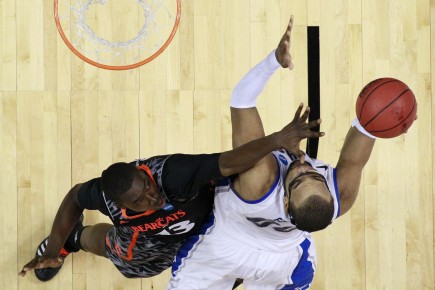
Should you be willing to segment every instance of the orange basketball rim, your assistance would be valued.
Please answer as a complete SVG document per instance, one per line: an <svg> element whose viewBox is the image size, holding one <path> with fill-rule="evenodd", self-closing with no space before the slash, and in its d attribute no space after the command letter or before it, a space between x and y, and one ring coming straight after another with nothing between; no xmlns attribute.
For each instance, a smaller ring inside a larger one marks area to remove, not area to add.
<svg viewBox="0 0 435 290"><path fill-rule="evenodd" d="M125 8L127 1L123 0L116 3L116 0L54 0L54 16L57 28L62 39L72 52L84 61L97 67L110 70L127 70L139 67L151 61L161 54L168 46L174 37L179 25L181 14L181 0L130 0L130 4L136 1L134 9ZM116 25L110 22L110 19L118 20L119 7L123 7L125 18L121 24ZM134 37L124 35L131 30L139 30ZM127 39L111 39L107 36L127 37ZM115 3L109 8L105 7L111 2Z"/></svg>

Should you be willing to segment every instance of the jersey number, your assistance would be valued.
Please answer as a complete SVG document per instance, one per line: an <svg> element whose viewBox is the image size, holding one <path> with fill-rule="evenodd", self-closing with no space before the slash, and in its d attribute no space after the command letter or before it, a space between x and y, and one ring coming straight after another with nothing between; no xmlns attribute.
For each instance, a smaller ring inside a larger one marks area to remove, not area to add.
<svg viewBox="0 0 435 290"><path fill-rule="evenodd" d="M193 228L195 224L187 220L188 221L183 221L172 225L164 229L159 233L156 234L158 235L177 235L182 234L188 232Z"/></svg>

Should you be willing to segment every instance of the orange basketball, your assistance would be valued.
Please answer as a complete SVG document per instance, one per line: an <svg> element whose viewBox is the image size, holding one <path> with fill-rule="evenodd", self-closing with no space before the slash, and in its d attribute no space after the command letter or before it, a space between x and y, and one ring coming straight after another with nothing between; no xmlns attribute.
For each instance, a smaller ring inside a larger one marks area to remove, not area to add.
<svg viewBox="0 0 435 290"><path fill-rule="evenodd" d="M357 117L361 125L371 134L377 137L384 138L392 138L400 135L408 130L411 126L416 117L417 109L417 103L414 95L410 88L404 83L399 80L392 78L380 78L369 83L363 88L358 97L356 104L356 111Z"/></svg>

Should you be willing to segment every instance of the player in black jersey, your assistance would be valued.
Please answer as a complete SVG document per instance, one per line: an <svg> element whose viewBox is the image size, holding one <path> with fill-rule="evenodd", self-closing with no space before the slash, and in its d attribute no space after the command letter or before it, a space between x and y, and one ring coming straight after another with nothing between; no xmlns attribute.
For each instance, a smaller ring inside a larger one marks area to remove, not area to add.
<svg viewBox="0 0 435 290"><path fill-rule="evenodd" d="M67 194L61 204L54 221L50 235L39 245L35 258L25 265L19 275L23 276L29 271L35 269L35 273L39 280L46 281L54 277L61 267L64 259L69 253L84 250L110 259L124 276L131 278L136 277L151 277L170 267L174 256L186 237L192 235L199 227L212 210L214 193L213 181L217 179L246 171L264 156L274 150L285 149L296 155L304 154L299 150L299 140L308 137L319 137L319 133L313 132L309 129L318 125L316 121L307 123L307 114L301 115L301 106L296 112L294 119L280 131L232 150L221 153L194 155L178 154L159 156L127 163L115 163L102 172L102 176L74 186ZM98 210L111 219L114 225L104 223L82 227L82 215L84 209Z"/></svg>

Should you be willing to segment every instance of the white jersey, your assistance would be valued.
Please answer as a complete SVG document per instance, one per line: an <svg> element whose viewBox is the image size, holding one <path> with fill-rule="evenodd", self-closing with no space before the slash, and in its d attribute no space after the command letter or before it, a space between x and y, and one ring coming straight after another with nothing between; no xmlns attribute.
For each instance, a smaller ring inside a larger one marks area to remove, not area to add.
<svg viewBox="0 0 435 290"><path fill-rule="evenodd" d="M191 289L214 290L231 289L237 277L244 280L245 289L256 290L297 289L308 289L312 283L317 263L317 257L315 245L310 233L298 230L292 222L285 209L284 200L285 192L283 186L289 167L297 158L282 151L275 151L273 154L278 165L278 172L277 177L268 193L258 200L254 201L245 201L232 189L229 178L216 187L215 206L213 213L198 234L188 238L175 257L172 269L172 277L168 286L168 290L180 290ZM306 162L310 163L318 172L324 176L334 201L334 220L339 214L339 204L337 191L335 169L317 160L312 159L306 156ZM202 273L199 279L198 273Z"/></svg>
<svg viewBox="0 0 435 290"><path fill-rule="evenodd" d="M219 226L233 238L247 245L257 248L273 251L280 251L295 245L299 245L309 234L300 230L292 223L284 205L285 190L284 189L284 182L290 165L299 158L293 155L289 155L285 150L280 151L274 151L273 154L278 164L278 172L277 177L269 191L261 199L254 201L248 201L243 199L231 186L230 180L228 179L216 188L214 215L216 219L216 225ZM334 210L333 221L339 214L339 203L335 169L316 159L312 159L306 155L305 158L306 162L312 165L314 169L324 176L334 202Z"/></svg>

